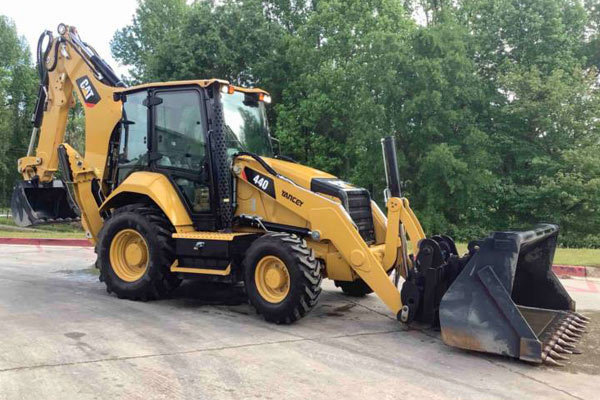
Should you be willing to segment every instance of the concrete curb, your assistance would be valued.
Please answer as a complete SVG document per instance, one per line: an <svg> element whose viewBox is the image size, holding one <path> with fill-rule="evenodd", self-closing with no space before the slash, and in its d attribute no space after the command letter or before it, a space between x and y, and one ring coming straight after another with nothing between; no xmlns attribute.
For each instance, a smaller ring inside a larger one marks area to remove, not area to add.
<svg viewBox="0 0 600 400"><path fill-rule="evenodd" d="M587 267L583 266L565 265L553 265L552 269L555 274L560 277L564 276L579 277L587 277Z"/></svg>
<svg viewBox="0 0 600 400"><path fill-rule="evenodd" d="M24 245L47 246L61 246L84 247L92 247L93 245L89 240L85 239L66 239L44 238L12 238L0 237L0 244Z"/></svg>

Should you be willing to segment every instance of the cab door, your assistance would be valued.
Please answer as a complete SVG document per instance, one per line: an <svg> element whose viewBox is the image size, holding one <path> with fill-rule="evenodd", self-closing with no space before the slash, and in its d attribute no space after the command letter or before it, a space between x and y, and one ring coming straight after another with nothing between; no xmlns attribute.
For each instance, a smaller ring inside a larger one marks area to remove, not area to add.
<svg viewBox="0 0 600 400"><path fill-rule="evenodd" d="M147 105L148 93L146 90L127 94L123 106L123 112L121 134L119 144L116 179L116 185L124 181L127 176L133 172L142 170L148 170L149 166L149 161L148 157L149 149L149 143L148 139L149 129L149 110Z"/></svg>
<svg viewBox="0 0 600 400"><path fill-rule="evenodd" d="M207 134L206 130L207 122L202 91L194 87L156 89L151 91L149 100L151 119L150 163L151 169L164 174L169 178L176 188L187 207L197 229L202 230L215 230L215 222L210 181L210 165L207 151L206 140Z"/></svg>

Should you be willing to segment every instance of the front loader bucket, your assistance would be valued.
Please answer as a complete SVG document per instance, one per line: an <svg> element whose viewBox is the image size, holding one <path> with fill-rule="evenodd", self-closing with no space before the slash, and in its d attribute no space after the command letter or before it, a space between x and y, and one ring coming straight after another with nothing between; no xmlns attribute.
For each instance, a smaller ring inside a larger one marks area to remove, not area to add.
<svg viewBox="0 0 600 400"><path fill-rule="evenodd" d="M23 227L33 225L48 223L53 223L70 222L79 220L79 211L72 200L70 195L63 181L54 179L51 183L37 183L30 181L21 181L17 183L14 189L11 201L11 210L13 218L16 224Z"/></svg>
<svg viewBox="0 0 600 400"><path fill-rule="evenodd" d="M580 337L587 319L575 312L575 304L551 269L558 235L558 226L544 223L528 231L495 232L483 240L469 244L473 255L443 296L439 310L441 334L445 344L461 348L510 356L537 363L558 364L557 360L563 360L565 354L576 352L575 344Z"/></svg>

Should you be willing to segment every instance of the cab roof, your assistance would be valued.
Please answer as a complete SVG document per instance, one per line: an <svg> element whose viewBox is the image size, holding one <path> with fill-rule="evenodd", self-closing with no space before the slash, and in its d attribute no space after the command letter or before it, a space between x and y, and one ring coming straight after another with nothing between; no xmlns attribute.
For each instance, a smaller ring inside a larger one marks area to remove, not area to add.
<svg viewBox="0 0 600 400"><path fill-rule="evenodd" d="M197 85L204 88L216 83L233 86L236 91L248 93L257 93L270 94L266 91L258 88L248 88L232 85L227 80L217 79L207 79L205 80L187 80L164 82L159 82L147 83L134 86L116 89L116 92L121 93L127 93L150 88L167 87L182 86Z"/></svg>

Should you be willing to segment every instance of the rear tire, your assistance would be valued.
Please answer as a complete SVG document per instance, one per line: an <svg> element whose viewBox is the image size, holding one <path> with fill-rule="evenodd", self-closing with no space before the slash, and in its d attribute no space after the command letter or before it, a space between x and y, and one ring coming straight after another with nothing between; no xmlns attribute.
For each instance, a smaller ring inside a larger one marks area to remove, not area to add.
<svg viewBox="0 0 600 400"><path fill-rule="evenodd" d="M360 277L354 281L350 282L346 281L334 281L336 287L340 287L344 294L353 297L363 297L374 292Z"/></svg>
<svg viewBox="0 0 600 400"><path fill-rule="evenodd" d="M298 236L285 233L269 233L259 238L250 246L243 263L244 267L246 292L251 303L264 318L270 322L290 324L306 315L316 304L321 291L321 275L322 265L314 256L312 249L308 248L305 241Z"/></svg>
<svg viewBox="0 0 600 400"><path fill-rule="evenodd" d="M171 236L174 230L169 221L160 209L150 205L142 204L133 204L116 209L112 215L105 223L99 235L96 251L98 256L97 263L100 270L100 280L106 284L107 292L115 293L117 297L143 301L162 298L170 294L182 281L174 274L170 272L170 267L175 259L174 241ZM139 262L132 265L131 258Z"/></svg>

